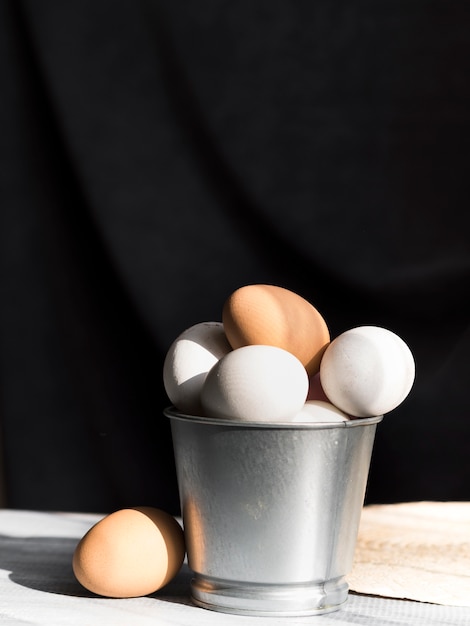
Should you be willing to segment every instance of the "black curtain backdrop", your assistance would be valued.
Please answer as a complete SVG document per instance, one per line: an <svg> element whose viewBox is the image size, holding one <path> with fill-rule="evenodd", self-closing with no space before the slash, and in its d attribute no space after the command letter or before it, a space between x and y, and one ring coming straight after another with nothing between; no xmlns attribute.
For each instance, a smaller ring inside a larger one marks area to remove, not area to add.
<svg viewBox="0 0 470 626"><path fill-rule="evenodd" d="M268 282L292 289L313 303L324 315L333 337L354 325L375 324L396 332L408 343L416 358L417 378L411 395L378 426L366 501L470 500L469 301L470 5L462 0L261 0L198 0L79 0L0 0L0 205L0 410L7 505L18 508L101 511L142 504L179 512L170 430L161 410L168 404L162 384L163 357L175 336L199 321L220 320L223 302L234 289L247 283Z"/></svg>

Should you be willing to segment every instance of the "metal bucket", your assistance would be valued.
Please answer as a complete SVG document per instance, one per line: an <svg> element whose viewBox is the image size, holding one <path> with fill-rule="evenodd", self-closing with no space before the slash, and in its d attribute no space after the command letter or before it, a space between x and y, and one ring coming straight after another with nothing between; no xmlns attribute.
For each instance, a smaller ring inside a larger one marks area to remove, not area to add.
<svg viewBox="0 0 470 626"><path fill-rule="evenodd" d="M347 601L348 587L345 577L352 567L360 517L364 499L376 427L382 416L336 423L311 424L235 422L228 420L182 415L172 407L163 412L170 418L189 567L194 573L191 588L192 599L196 605L219 611L248 615L300 616L325 613L337 610Z"/></svg>

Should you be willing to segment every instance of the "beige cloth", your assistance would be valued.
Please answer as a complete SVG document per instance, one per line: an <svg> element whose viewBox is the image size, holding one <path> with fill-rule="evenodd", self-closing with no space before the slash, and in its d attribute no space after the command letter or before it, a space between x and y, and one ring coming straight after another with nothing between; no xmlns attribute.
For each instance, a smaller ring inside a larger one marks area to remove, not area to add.
<svg viewBox="0 0 470 626"><path fill-rule="evenodd" d="M365 594L406 599L452 606L470 606L470 502L417 502L391 505L370 505L363 508L353 569L348 579L350 590Z"/></svg>

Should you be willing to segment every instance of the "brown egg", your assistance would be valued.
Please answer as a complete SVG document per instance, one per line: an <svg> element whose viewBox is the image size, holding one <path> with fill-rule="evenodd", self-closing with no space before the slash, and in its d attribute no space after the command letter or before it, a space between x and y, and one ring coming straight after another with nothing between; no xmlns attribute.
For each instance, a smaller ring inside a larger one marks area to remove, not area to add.
<svg viewBox="0 0 470 626"><path fill-rule="evenodd" d="M297 294L279 286L260 284L254 284L239 288L227 299L223 307L222 320L227 338L233 349L248 345L256 344L277 346L294 354L304 365L310 376L318 372L321 358L330 340L329 330L324 319L314 306Z"/></svg>
<svg viewBox="0 0 470 626"><path fill-rule="evenodd" d="M185 549L182 529L174 517L163 511L152 507L137 507L117 511L105 517L92 527L79 542L73 555L73 571L78 581L90 591L102 596L118 598L143 596L152 593L167 584L177 573L181 567L185 556Z"/></svg>

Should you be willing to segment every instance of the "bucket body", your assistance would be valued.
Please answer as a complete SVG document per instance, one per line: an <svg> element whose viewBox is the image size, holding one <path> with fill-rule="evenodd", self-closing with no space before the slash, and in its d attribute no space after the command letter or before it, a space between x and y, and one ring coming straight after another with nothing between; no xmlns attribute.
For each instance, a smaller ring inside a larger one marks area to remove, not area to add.
<svg viewBox="0 0 470 626"><path fill-rule="evenodd" d="M192 599L197 605L219 611L250 615L309 615L338 610L347 599L348 587L345 578L352 566L376 428L382 417L352 420L346 422L314 424L236 422L220 419L186 416L171 408L164 412L170 418L189 568L194 572L191 588Z"/></svg>

